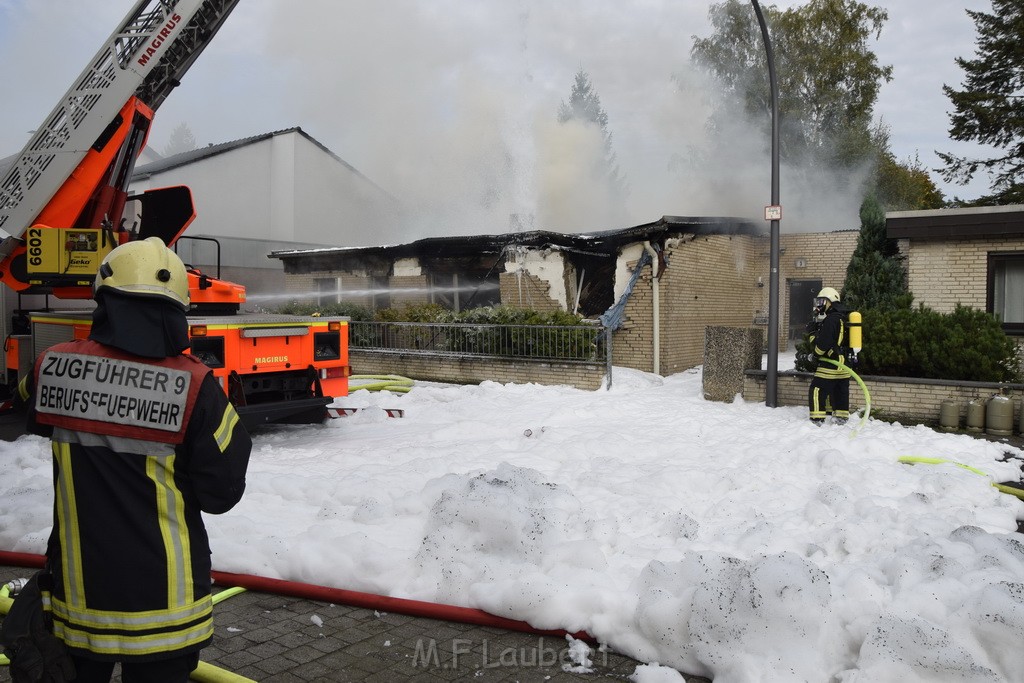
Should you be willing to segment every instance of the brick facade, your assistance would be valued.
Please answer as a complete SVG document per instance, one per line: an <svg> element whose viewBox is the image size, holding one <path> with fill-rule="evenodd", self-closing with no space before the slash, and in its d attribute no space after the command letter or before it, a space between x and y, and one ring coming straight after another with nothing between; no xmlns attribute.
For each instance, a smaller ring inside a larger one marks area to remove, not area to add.
<svg viewBox="0 0 1024 683"><path fill-rule="evenodd" d="M391 307L401 307L407 305L417 305L430 303L430 291L427 276L423 275L404 275L400 276L392 276L388 279L390 303Z"/></svg>
<svg viewBox="0 0 1024 683"><path fill-rule="evenodd" d="M550 296L551 285L532 273L519 271L499 274L500 297L502 304L510 307L530 309L543 312L562 311L563 307Z"/></svg>
<svg viewBox="0 0 1024 683"><path fill-rule="evenodd" d="M768 239L741 235L712 235L670 240L665 244L665 266L658 281L660 318L660 368L654 368L654 287L651 265L645 268L626 307L624 326L613 335L613 364L665 375L674 374L702 364L705 329L708 325L740 327L753 325L756 315L767 310L767 285L758 288L758 276L766 283Z"/></svg>
<svg viewBox="0 0 1024 683"><path fill-rule="evenodd" d="M958 304L986 311L987 300L988 254L999 252L1024 252L1024 238L1015 237L1003 238L934 240L902 240L908 255L908 268L909 286L917 302L923 303L941 313L951 313Z"/></svg>
<svg viewBox="0 0 1024 683"><path fill-rule="evenodd" d="M665 245L666 266L659 282L661 351L659 370L653 368L653 292L651 266L646 267L627 306L625 324L613 337L613 357L616 365L669 375L700 365L703 361L704 335L707 326L757 327L767 333L770 275L770 241L762 237L718 235L670 241ZM780 235L779 349L787 350L790 303L790 282L797 280L821 280L823 286L842 288L848 266L859 237L859 231Z"/></svg>
<svg viewBox="0 0 1024 683"><path fill-rule="evenodd" d="M848 267L859 237L859 230L822 233L780 234L780 260L779 349L788 349L789 312L791 307L790 296L790 282L802 280L820 280L823 286L830 286L841 292Z"/></svg>

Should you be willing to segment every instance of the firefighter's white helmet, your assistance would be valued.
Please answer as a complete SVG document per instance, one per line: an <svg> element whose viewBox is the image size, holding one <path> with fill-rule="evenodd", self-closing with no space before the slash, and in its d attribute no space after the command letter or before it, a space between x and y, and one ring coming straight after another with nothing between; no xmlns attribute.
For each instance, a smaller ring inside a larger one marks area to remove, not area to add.
<svg viewBox="0 0 1024 683"><path fill-rule="evenodd" d="M157 237L128 242L117 247L104 258L97 273L93 292L98 293L106 288L133 296L163 299L170 301L187 311L190 301L186 268L180 258Z"/></svg>
<svg viewBox="0 0 1024 683"><path fill-rule="evenodd" d="M833 287L824 287L818 292L817 297L826 299L834 304L840 301L839 293Z"/></svg>

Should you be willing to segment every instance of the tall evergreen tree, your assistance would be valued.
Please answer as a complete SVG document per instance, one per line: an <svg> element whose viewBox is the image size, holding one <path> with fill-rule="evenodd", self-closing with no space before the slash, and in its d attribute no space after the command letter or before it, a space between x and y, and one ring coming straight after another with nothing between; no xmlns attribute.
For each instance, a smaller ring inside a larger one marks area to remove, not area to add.
<svg viewBox="0 0 1024 683"><path fill-rule="evenodd" d="M183 122L175 127L163 152L164 156L167 157L186 152L196 149L197 145L194 135L187 124Z"/></svg>
<svg viewBox="0 0 1024 683"><path fill-rule="evenodd" d="M601 105L599 96L592 86L588 74L581 68L575 75L569 101L560 103L558 115L559 122L579 121L599 126L603 142L603 158L601 164L593 170L595 174L606 179L610 194L613 198L624 199L629 193L627 182L618 165L617 158L612 146L612 135L608 128L608 117Z"/></svg>
<svg viewBox="0 0 1024 683"><path fill-rule="evenodd" d="M1024 202L1024 4L1019 0L992 0L993 13L967 10L977 29L976 59L957 58L956 62L967 74L961 91L944 84L943 89L956 110L950 116L951 123L950 136L953 140L978 142L1002 150L1001 154L987 159L962 157L951 154L938 153L946 165L942 172L945 180L966 183L980 170L991 173L991 194L973 202L980 205L997 205Z"/></svg>
<svg viewBox="0 0 1024 683"><path fill-rule="evenodd" d="M908 289L906 272L902 258L899 253L897 241L886 237L885 212L874 196L869 196L862 204L860 211L861 226L857 244L846 273L842 296L843 306L849 310L883 309L906 308L910 306L913 298Z"/></svg>

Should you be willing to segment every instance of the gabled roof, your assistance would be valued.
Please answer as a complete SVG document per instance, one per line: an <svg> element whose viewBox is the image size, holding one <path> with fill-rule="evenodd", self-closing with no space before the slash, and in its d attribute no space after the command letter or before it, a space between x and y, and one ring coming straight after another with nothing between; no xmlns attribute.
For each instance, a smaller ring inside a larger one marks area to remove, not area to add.
<svg viewBox="0 0 1024 683"><path fill-rule="evenodd" d="M285 264L312 261L328 262L339 259L372 257L394 259L413 257L453 257L498 254L508 247L515 246L572 251L600 256L616 256L623 245L644 241L658 241L674 235L739 235L768 236L764 225L740 218L664 216L658 221L628 228L589 233L569 234L544 231L533 231L492 235L460 236L428 238L405 244L388 246L344 247L274 251L268 257L281 259Z"/></svg>
<svg viewBox="0 0 1024 683"><path fill-rule="evenodd" d="M286 129L280 130L200 148L163 158L136 168L133 174L132 180L144 179L154 174L160 173L247 146L268 140L279 135L299 134L354 173L362 177L372 184L372 182L357 170L299 127L293 127Z"/></svg>

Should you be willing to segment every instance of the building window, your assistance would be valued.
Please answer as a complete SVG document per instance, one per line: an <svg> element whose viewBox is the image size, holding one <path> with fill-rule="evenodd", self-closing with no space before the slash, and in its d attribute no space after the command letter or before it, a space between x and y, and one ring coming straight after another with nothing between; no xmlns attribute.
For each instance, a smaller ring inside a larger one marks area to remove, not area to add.
<svg viewBox="0 0 1024 683"><path fill-rule="evenodd" d="M342 282L340 277L333 277L329 278L318 278L315 280L317 296L317 305L321 306L340 303L342 299Z"/></svg>
<svg viewBox="0 0 1024 683"><path fill-rule="evenodd" d="M430 302L456 312L482 307L499 305L501 303L498 273L478 273L472 272L450 273L439 273L435 272L430 274Z"/></svg>
<svg viewBox="0 0 1024 683"><path fill-rule="evenodd" d="M1001 320L1005 331L1024 335L1024 252L1014 252L1010 253L989 253L987 309Z"/></svg>

